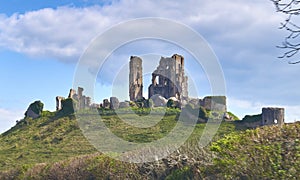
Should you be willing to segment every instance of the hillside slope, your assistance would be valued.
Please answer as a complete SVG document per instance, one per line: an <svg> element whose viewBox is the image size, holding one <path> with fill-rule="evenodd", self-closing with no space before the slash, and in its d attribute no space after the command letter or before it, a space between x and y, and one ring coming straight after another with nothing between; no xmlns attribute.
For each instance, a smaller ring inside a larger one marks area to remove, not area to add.
<svg viewBox="0 0 300 180"><path fill-rule="evenodd" d="M247 130L239 133L235 132L227 135L216 142L212 143L211 150L214 151L217 157L214 160L214 165L211 170L210 174L219 174L219 177L226 177L229 179L237 177L251 179L259 177L265 179L296 179L300 177L300 122L290 124L286 124L282 126L266 126L252 130Z"/></svg>
<svg viewBox="0 0 300 180"><path fill-rule="evenodd" d="M50 162L54 162L79 155L87 154L97 152L89 143L81 133L76 121L72 116L63 117L57 119L53 116L45 116L40 118L32 120L32 119L18 123L15 127L0 136L0 171L18 167L21 165L25 168L33 165L37 163Z"/></svg>
<svg viewBox="0 0 300 180"><path fill-rule="evenodd" d="M206 148L197 148L197 142L203 131L206 124L197 124L192 135L186 144L168 157L156 162L150 163L136 164L121 162L108 157L99 152L85 139L80 130L74 116L58 117L50 113L44 113L42 117L34 120L29 119L25 122L21 122L9 131L0 136L0 179L97 179L160 179L205 178L209 179L222 178L273 178L277 179L299 177L300 167L300 137L299 133L300 123L288 124L281 127L275 126L264 127L252 130L241 130L241 124L232 122L223 122L220 127L211 145ZM176 122L175 115L166 116L154 128L139 130L130 128L125 124L119 123L119 119L113 115L106 115L104 119L112 131L119 136L129 141L146 142L160 138L167 134Z"/></svg>

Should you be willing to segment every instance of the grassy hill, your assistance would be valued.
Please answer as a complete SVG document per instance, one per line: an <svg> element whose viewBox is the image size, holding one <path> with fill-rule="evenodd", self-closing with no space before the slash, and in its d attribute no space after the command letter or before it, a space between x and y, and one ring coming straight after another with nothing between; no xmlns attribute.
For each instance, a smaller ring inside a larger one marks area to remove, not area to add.
<svg viewBox="0 0 300 180"><path fill-rule="evenodd" d="M259 177L262 179L296 179L300 177L300 122L292 124L288 124L281 126L267 126L251 130L247 130L243 132L235 132L227 135L223 138L211 144L211 150L215 152L217 156L214 160L214 166L210 174L219 174L219 176L226 177L230 179L235 177L253 179Z"/></svg>
<svg viewBox="0 0 300 180"><path fill-rule="evenodd" d="M122 178L137 179L161 179L204 178L213 179L217 177L221 178L244 177L285 178L297 177L300 167L299 124L289 124L282 127L271 126L252 130L243 130L242 126L234 122L223 122L214 138L213 142L207 148L200 148L196 145L205 128L205 124L197 124L188 141L177 151L173 153L168 157L156 162L138 164L122 162L108 157L95 149L82 134L78 124L78 120L72 115L60 117L54 113L44 112L42 117L19 122L15 127L0 136L0 179L118 179ZM130 142L144 143L159 139L167 135L177 122L178 112L170 112L152 128L135 128L126 123L122 122L118 116L112 113L103 114L102 120L114 134ZM129 119L139 120L139 116L128 114L123 114ZM156 121L156 117L152 115L148 121ZM86 120L91 116L80 117ZM91 113L86 111L85 115Z"/></svg>

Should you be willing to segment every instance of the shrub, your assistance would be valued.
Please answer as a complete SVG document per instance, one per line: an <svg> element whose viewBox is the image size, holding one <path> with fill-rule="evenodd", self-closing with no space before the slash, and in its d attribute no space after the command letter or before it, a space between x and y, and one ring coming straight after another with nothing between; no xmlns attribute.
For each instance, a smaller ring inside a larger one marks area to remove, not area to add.
<svg viewBox="0 0 300 180"><path fill-rule="evenodd" d="M33 109L31 110L37 114L40 114L42 112L44 105L41 101L35 101L34 103L30 105L30 109Z"/></svg>
<svg viewBox="0 0 300 180"><path fill-rule="evenodd" d="M220 177L225 177L229 179L291 179L299 177L300 165L300 158L299 154L300 150L299 142L295 141L300 137L298 131L300 127L300 124L288 124L281 127L279 126L266 126L262 128L251 130L247 130L241 133L234 132L211 144L211 150L215 152L216 157L214 160L214 167L210 174L219 174Z"/></svg>
<svg viewBox="0 0 300 180"><path fill-rule="evenodd" d="M167 103L167 107L170 108L174 108L175 106L175 104L173 100L171 99L169 99Z"/></svg>
<svg viewBox="0 0 300 180"><path fill-rule="evenodd" d="M205 109L205 108L200 106L199 111L199 116L198 114L199 118L207 120L209 115Z"/></svg>
<svg viewBox="0 0 300 180"><path fill-rule="evenodd" d="M246 115L242 120L242 122L255 122L263 120L262 119L262 115L260 114L256 115Z"/></svg>
<svg viewBox="0 0 300 180"><path fill-rule="evenodd" d="M77 102L71 98L66 98L68 99L62 100L61 104L62 102L62 109L60 111L63 115L67 115L72 114L75 112L75 107L77 107Z"/></svg>
<svg viewBox="0 0 300 180"><path fill-rule="evenodd" d="M51 117L55 115L55 112L46 111L42 111L42 117Z"/></svg>
<svg viewBox="0 0 300 180"><path fill-rule="evenodd" d="M145 101L145 105L143 105L147 108L153 108L154 106L153 100L152 99L148 99L146 100Z"/></svg>
<svg viewBox="0 0 300 180"><path fill-rule="evenodd" d="M240 120L236 115L231 112L227 112L232 119L233 120Z"/></svg>
<svg viewBox="0 0 300 180"><path fill-rule="evenodd" d="M40 115L41 115L41 114L43 110L44 104L40 101L35 101L34 103L30 104L28 109L31 109L35 114ZM27 112L26 110L25 115L27 118Z"/></svg>

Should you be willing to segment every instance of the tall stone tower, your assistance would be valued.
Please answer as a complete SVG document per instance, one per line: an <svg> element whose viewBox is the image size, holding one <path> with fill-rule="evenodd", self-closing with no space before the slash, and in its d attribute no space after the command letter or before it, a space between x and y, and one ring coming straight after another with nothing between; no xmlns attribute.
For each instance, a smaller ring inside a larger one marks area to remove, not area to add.
<svg viewBox="0 0 300 180"><path fill-rule="evenodd" d="M78 87L78 97L80 100L83 96L83 93L84 89L82 87Z"/></svg>
<svg viewBox="0 0 300 180"><path fill-rule="evenodd" d="M135 101L139 99L143 98L143 78L142 63L142 59L136 56L131 56L130 60L130 64L129 71L130 69L129 76L129 93L130 99L131 101Z"/></svg>
<svg viewBox="0 0 300 180"><path fill-rule="evenodd" d="M184 57L180 55L176 54L175 53L172 57L172 59L174 59L176 64L175 76L175 84L178 89L180 95L179 99L186 98L188 97L188 78L189 77L185 76L184 67Z"/></svg>

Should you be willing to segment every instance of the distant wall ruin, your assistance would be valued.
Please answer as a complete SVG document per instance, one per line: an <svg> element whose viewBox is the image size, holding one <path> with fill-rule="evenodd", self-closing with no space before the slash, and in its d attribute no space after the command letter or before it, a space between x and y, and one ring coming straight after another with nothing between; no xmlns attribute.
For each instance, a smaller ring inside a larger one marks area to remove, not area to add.
<svg viewBox="0 0 300 180"><path fill-rule="evenodd" d="M77 95L76 90L72 89L70 89L69 93L68 98L75 100L77 102L76 105L75 109L82 109L94 107L98 107L100 105L95 104L91 104L91 98L87 96L83 95L83 93L84 89L82 87L78 87L78 93ZM63 108L62 105L62 101L66 100L65 99L64 97L58 96L56 98L56 110L61 110Z"/></svg>
<svg viewBox="0 0 300 180"><path fill-rule="evenodd" d="M250 128L255 128L260 126L271 125L282 125L285 123L284 120L284 108L270 107L265 107L263 108L262 109L262 113L260 114L249 116L251 115L247 115L238 123L243 123L244 126Z"/></svg>
<svg viewBox="0 0 300 180"><path fill-rule="evenodd" d="M263 125L267 125L280 124L278 125L284 124L284 108L275 108L269 107L267 108L262 108L262 119L261 124Z"/></svg>

